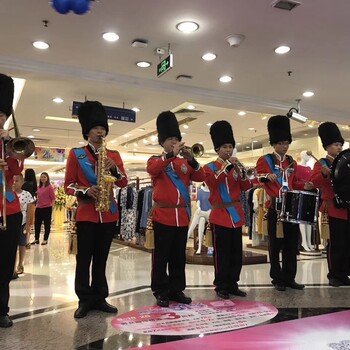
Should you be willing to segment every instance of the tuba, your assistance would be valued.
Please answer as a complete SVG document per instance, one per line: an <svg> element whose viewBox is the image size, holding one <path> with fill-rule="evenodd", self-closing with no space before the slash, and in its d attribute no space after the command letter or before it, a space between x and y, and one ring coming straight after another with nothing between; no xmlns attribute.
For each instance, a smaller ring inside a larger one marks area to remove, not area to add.
<svg viewBox="0 0 350 350"><path fill-rule="evenodd" d="M105 212L109 211L111 203L111 195L113 183L118 179L111 175L110 171L105 169L105 162L107 157L107 153L106 144L105 138L102 138L102 146L100 149L98 159L98 164L97 168L98 170L97 181L97 185L100 191L99 196L95 204L96 211L101 212Z"/></svg>

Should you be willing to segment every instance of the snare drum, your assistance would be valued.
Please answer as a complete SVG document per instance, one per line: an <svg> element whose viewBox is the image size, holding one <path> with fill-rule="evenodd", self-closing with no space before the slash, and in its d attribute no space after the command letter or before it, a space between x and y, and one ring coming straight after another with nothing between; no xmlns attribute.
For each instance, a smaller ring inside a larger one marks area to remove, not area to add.
<svg viewBox="0 0 350 350"><path fill-rule="evenodd" d="M319 197L318 193L311 192L307 191L302 191L295 190L283 192L282 197L282 208L280 214L280 221L301 224L307 224L312 225L316 224L318 216L318 207Z"/></svg>

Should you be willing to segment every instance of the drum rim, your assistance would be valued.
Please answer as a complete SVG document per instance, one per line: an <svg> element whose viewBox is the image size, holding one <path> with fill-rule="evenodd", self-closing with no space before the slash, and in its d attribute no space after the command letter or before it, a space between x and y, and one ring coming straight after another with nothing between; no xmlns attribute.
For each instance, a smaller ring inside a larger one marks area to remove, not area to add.
<svg viewBox="0 0 350 350"><path fill-rule="evenodd" d="M285 193L290 193L288 192L297 193L305 194L309 195L318 196L318 193L313 192L304 190L287 190L289 191L285 191Z"/></svg>

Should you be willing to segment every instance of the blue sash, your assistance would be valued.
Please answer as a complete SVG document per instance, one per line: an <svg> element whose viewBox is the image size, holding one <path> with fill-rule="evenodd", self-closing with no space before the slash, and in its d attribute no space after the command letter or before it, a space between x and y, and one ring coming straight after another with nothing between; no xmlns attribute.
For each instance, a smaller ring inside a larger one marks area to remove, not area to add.
<svg viewBox="0 0 350 350"><path fill-rule="evenodd" d="M179 191L183 198L185 203L185 207L189 220L191 217L191 212L190 203L191 203L188 189L179 177L175 172L172 167L171 164L167 164L169 165L165 168L165 172L175 186Z"/></svg>
<svg viewBox="0 0 350 350"><path fill-rule="evenodd" d="M8 191L6 191L6 200L10 203L14 201L15 200L15 196L12 192ZM2 171L0 171L0 187L2 187Z"/></svg>
<svg viewBox="0 0 350 350"><path fill-rule="evenodd" d="M332 166L329 160L324 158L321 158L320 161L321 164L327 166L328 168L332 168L330 167Z"/></svg>
<svg viewBox="0 0 350 350"><path fill-rule="evenodd" d="M225 184L221 182L219 186L220 196L223 203L228 203L232 202L232 200ZM241 219L237 211L234 206L225 208L228 212L231 218L235 224L239 222ZM215 173L218 169L214 163L209 163L208 166Z"/></svg>
<svg viewBox="0 0 350 350"><path fill-rule="evenodd" d="M281 187L282 185L282 176L279 176L280 174L280 169L276 169L275 166L272 155L268 154L269 155L265 155L264 157L267 162L269 167L270 167L271 172L272 172L278 176L277 178L277 179L279 183Z"/></svg>
<svg viewBox="0 0 350 350"><path fill-rule="evenodd" d="M86 178L91 185L96 186L97 186L97 177L94 171L93 172L93 167L88 158L84 149L82 148L76 148L75 147L74 152L77 158L79 164ZM111 201L110 212L114 215L117 211L117 207L114 200Z"/></svg>

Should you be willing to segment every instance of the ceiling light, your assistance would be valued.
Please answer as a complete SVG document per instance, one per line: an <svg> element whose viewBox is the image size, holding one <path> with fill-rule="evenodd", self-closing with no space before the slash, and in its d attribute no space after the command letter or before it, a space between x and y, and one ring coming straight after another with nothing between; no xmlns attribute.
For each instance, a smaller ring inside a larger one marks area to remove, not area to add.
<svg viewBox="0 0 350 350"><path fill-rule="evenodd" d="M242 111L238 112L238 115L241 116L245 116L246 114L246 112L245 111Z"/></svg>
<svg viewBox="0 0 350 350"><path fill-rule="evenodd" d="M185 132L181 132L182 137L183 136L187 134Z"/></svg>
<svg viewBox="0 0 350 350"><path fill-rule="evenodd" d="M145 131L147 129L143 128L138 128L139 131Z"/></svg>
<svg viewBox="0 0 350 350"><path fill-rule="evenodd" d="M132 110L137 113L138 112L141 110L137 107L133 107Z"/></svg>
<svg viewBox="0 0 350 350"><path fill-rule="evenodd" d="M77 143L82 145L86 143L82 141L81 141L80 141Z"/></svg>
<svg viewBox="0 0 350 350"><path fill-rule="evenodd" d="M31 139L35 138L33 135L29 135L26 137L31 138L33 138Z"/></svg>
<svg viewBox="0 0 350 350"><path fill-rule="evenodd" d="M57 103L61 103L65 101L61 98L59 97L57 97L53 99L53 102Z"/></svg>
<svg viewBox="0 0 350 350"><path fill-rule="evenodd" d="M32 131L36 132L40 132L40 129L38 128L33 128Z"/></svg>
<svg viewBox="0 0 350 350"><path fill-rule="evenodd" d="M146 61L140 61L136 63L137 66L141 68L147 68L151 66L151 63Z"/></svg>
<svg viewBox="0 0 350 350"><path fill-rule="evenodd" d="M103 39L109 42L114 42L118 40L119 38L119 37L116 33L112 32L107 32L102 34Z"/></svg>
<svg viewBox="0 0 350 350"><path fill-rule="evenodd" d="M192 110L194 110L196 107L192 105L188 105L187 109Z"/></svg>
<svg viewBox="0 0 350 350"><path fill-rule="evenodd" d="M212 123L207 123L206 125L209 127L213 125Z"/></svg>
<svg viewBox="0 0 350 350"><path fill-rule="evenodd" d="M198 30L199 26L197 23L190 21L185 21L178 23L176 26L176 28L180 31L184 33L191 33L197 30Z"/></svg>
<svg viewBox="0 0 350 350"><path fill-rule="evenodd" d="M309 122L308 127L313 128L314 126L311 122L310 124Z"/></svg>
<svg viewBox="0 0 350 350"><path fill-rule="evenodd" d="M155 135L154 135L150 137L151 141L153 142L157 140L157 136Z"/></svg>
<svg viewBox="0 0 350 350"><path fill-rule="evenodd" d="M248 130L253 131L256 129L254 127L250 127L249 129L248 127Z"/></svg>
<svg viewBox="0 0 350 350"><path fill-rule="evenodd" d="M148 143L148 140L147 139L143 139L143 143L146 144Z"/></svg>
<svg viewBox="0 0 350 350"><path fill-rule="evenodd" d="M219 78L220 82L225 83L227 83L231 81L233 79L229 76L223 76Z"/></svg>
<svg viewBox="0 0 350 350"><path fill-rule="evenodd" d="M209 53L204 54L202 57L203 60L207 61L211 61L215 59L216 59L217 55L216 57L216 54L212 53L209 52Z"/></svg>
<svg viewBox="0 0 350 350"><path fill-rule="evenodd" d="M189 127L189 125L188 124L184 124L183 127L184 129L188 129Z"/></svg>
<svg viewBox="0 0 350 350"><path fill-rule="evenodd" d="M310 97L314 96L314 92L310 91L306 91L301 94L305 97Z"/></svg>
<svg viewBox="0 0 350 350"><path fill-rule="evenodd" d="M290 47L286 46L280 46L274 49L275 53L279 54L283 54L288 53L291 49Z"/></svg>
<svg viewBox="0 0 350 350"><path fill-rule="evenodd" d="M135 147L138 147L138 143L136 141L134 144Z"/></svg>
<svg viewBox="0 0 350 350"><path fill-rule="evenodd" d="M256 140L251 141L254 143L255 143L259 142Z"/></svg>
<svg viewBox="0 0 350 350"><path fill-rule="evenodd" d="M33 46L38 49L44 50L49 48L49 44L43 41L35 41L34 43L33 41Z"/></svg>
<svg viewBox="0 0 350 350"><path fill-rule="evenodd" d="M264 116L260 119L265 120L267 119L267 116Z"/></svg>

